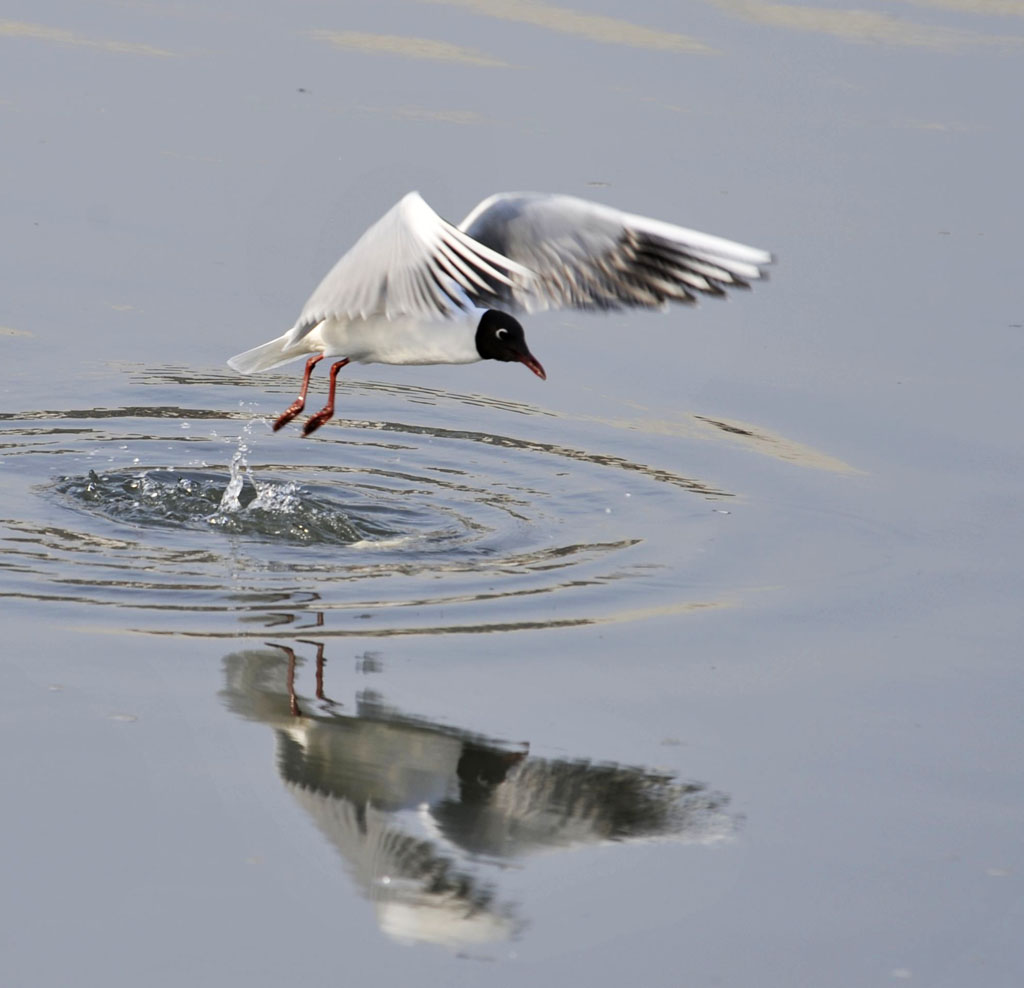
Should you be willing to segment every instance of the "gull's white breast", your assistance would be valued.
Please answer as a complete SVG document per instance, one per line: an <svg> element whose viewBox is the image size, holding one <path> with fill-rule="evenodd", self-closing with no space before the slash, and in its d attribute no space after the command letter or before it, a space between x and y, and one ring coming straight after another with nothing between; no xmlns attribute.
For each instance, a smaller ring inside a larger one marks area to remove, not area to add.
<svg viewBox="0 0 1024 988"><path fill-rule="evenodd" d="M481 360L475 341L477 327L483 309L434 320L405 316L389 319L380 315L361 319L325 319L306 335L310 351L320 350L328 356L346 357L357 363L379 363L415 365L469 363Z"/></svg>

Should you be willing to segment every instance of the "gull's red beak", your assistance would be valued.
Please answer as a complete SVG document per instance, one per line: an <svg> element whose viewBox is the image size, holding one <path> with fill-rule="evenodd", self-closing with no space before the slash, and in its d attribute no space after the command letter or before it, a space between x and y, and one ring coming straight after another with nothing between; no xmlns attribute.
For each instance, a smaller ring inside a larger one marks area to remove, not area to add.
<svg viewBox="0 0 1024 988"><path fill-rule="evenodd" d="M542 366L531 353L527 351L522 353L517 354L517 359L527 367L542 380L546 380L546 374Z"/></svg>

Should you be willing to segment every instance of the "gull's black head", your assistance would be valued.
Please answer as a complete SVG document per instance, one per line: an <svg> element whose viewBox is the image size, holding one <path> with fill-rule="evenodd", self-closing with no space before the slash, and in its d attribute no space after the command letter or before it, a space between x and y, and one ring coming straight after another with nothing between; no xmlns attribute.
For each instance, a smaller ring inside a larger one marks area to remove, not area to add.
<svg viewBox="0 0 1024 988"><path fill-rule="evenodd" d="M544 369L530 352L525 340L523 328L517 320L508 314L495 310L487 310L480 319L475 338L476 348L482 358L521 362L544 381L546 377Z"/></svg>

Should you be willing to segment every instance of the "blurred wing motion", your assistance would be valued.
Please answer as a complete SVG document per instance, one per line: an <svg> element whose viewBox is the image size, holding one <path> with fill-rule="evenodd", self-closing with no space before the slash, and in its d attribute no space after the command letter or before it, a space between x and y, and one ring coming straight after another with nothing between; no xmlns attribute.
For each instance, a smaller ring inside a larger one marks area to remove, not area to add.
<svg viewBox="0 0 1024 988"><path fill-rule="evenodd" d="M415 192L410 192L376 222L334 266L307 301L292 332L290 343L295 343L326 318L341 322L379 316L388 319L407 316L428 320L448 317L458 311L471 308L475 298L491 298L510 288L513 275L521 285L530 283L530 271L468 236L442 218Z"/></svg>
<svg viewBox="0 0 1024 988"><path fill-rule="evenodd" d="M772 262L771 253L724 239L564 195L504 192L482 201L458 227L475 242L532 273L526 278L510 267L510 278L500 281L495 296L477 295L485 304L534 312L550 308L611 309L626 307L660 308L670 301L693 303L698 294L722 296L728 288L749 288L749 282L763 277L761 266Z"/></svg>

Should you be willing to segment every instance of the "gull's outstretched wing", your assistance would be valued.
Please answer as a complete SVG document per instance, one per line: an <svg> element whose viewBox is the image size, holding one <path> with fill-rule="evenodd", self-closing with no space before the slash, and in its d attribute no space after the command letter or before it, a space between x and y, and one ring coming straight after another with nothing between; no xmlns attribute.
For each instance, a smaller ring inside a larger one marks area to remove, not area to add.
<svg viewBox="0 0 1024 988"><path fill-rule="evenodd" d="M458 227L468 237L533 272L529 278L512 271L490 303L532 312L550 308L611 309L626 307L662 307L669 301L692 303L699 294L723 295L728 288L749 287L749 282L765 276L760 267L771 262L771 253L724 239L564 195L529 193L502 193L482 201Z"/></svg>
<svg viewBox="0 0 1024 988"><path fill-rule="evenodd" d="M530 279L530 272L442 219L415 191L406 195L364 234L336 264L309 298L290 334L289 343L295 343L326 318L341 320L381 316L388 318L407 316L437 320L500 296L503 290L510 288L512 276L525 285Z"/></svg>

